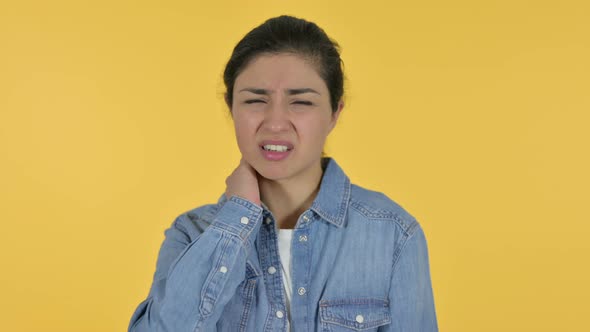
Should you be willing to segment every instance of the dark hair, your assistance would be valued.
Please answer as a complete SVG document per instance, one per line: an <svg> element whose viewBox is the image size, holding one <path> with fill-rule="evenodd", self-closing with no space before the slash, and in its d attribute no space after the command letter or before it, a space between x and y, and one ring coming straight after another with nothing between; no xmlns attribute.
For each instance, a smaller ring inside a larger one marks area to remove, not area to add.
<svg viewBox="0 0 590 332"><path fill-rule="evenodd" d="M342 68L343 62L340 57L339 46L336 41L330 39L324 31L314 23L291 16L284 15L267 20L252 30L241 39L235 47L224 71L224 82L226 87L225 100L231 111L234 84L237 77L250 61L259 55L264 53L268 54L289 53L300 55L316 64L318 73L325 83L329 90L331 107L333 112L337 112L338 104L343 95L344 76Z"/></svg>

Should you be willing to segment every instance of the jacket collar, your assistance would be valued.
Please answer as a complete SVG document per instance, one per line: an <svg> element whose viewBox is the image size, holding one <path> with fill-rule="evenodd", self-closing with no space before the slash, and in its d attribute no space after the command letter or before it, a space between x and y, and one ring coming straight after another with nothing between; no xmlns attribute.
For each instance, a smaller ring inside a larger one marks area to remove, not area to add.
<svg viewBox="0 0 590 332"><path fill-rule="evenodd" d="M320 189L310 208L313 211L322 218L338 227L342 227L346 216L350 199L351 191L351 185L350 180L333 158L325 157L322 160L322 167L324 170L320 185ZM222 204L228 200L223 193L217 203ZM262 202L262 206L266 211L268 209Z"/></svg>
<svg viewBox="0 0 590 332"><path fill-rule="evenodd" d="M346 216L351 193L351 187L350 180L333 158L326 157L322 159L322 166L325 167L320 186L319 192L312 204L311 209L324 219L338 227L342 227Z"/></svg>

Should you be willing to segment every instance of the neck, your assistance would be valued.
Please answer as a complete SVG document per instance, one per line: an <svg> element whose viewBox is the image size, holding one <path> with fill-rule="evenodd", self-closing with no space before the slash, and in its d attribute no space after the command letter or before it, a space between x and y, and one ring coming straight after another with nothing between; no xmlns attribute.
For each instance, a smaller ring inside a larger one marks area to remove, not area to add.
<svg viewBox="0 0 590 332"><path fill-rule="evenodd" d="M321 163L318 163L309 170L300 176L282 180L271 180L261 177L259 180L259 184L261 199L273 214L280 229L290 229L294 228L300 215L310 207L318 193L323 172Z"/></svg>

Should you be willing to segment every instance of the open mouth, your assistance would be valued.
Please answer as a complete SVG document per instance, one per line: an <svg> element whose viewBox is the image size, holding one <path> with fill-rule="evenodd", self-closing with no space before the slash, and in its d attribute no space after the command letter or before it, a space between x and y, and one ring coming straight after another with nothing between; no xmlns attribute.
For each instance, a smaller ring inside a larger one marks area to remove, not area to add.
<svg viewBox="0 0 590 332"><path fill-rule="evenodd" d="M288 157L293 149L293 145L275 144L264 144L260 146L261 152L263 156L266 160L273 161L277 161L282 160Z"/></svg>
<svg viewBox="0 0 590 332"><path fill-rule="evenodd" d="M292 150L292 148L290 148L286 145L278 145L269 144L261 146L262 149L266 151L277 152L286 152Z"/></svg>

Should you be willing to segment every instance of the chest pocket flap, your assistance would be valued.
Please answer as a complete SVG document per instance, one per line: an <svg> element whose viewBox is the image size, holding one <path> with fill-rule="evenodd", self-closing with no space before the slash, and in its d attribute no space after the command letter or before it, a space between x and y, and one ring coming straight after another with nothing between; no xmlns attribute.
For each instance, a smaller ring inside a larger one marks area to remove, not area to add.
<svg viewBox="0 0 590 332"><path fill-rule="evenodd" d="M347 330L360 331L366 331L384 325L391 323L391 315L389 305L389 301L385 299L371 298L342 298L342 299L320 300L320 318L322 325L326 326L328 323L331 328L330 330L339 331L333 329L337 326L345 327Z"/></svg>

